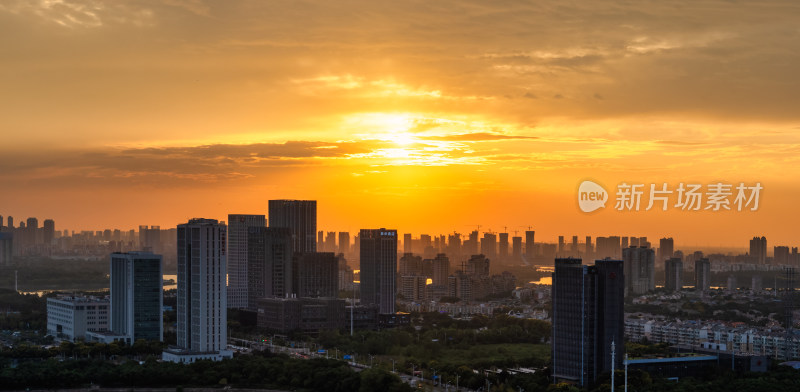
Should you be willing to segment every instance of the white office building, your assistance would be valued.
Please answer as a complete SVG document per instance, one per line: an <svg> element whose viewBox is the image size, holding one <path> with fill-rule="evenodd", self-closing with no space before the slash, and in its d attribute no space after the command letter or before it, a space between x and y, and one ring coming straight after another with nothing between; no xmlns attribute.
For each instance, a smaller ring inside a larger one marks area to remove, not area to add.
<svg viewBox="0 0 800 392"><path fill-rule="evenodd" d="M65 296L47 299L47 332L58 339L73 341L86 338L86 332L107 331L109 326L109 302L108 298Z"/></svg>
<svg viewBox="0 0 800 392"><path fill-rule="evenodd" d="M193 362L199 359L210 359L217 360L227 357L232 357L232 352L227 349L226 243L227 229L225 224L212 219L195 218L177 227L177 347L171 347L164 351L162 358L167 361L180 362Z"/></svg>

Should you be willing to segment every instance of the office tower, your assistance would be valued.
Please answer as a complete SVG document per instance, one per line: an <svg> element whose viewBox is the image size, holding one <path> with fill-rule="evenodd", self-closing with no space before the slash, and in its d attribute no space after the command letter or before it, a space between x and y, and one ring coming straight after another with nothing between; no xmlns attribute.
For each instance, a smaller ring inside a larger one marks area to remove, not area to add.
<svg viewBox="0 0 800 392"><path fill-rule="evenodd" d="M46 245L51 245L55 237L55 225L53 219L47 219L43 221L42 233L43 243Z"/></svg>
<svg viewBox="0 0 800 392"><path fill-rule="evenodd" d="M673 257L674 251L674 242L673 238L662 238L659 240L659 244L658 257L659 261L668 260Z"/></svg>
<svg viewBox="0 0 800 392"><path fill-rule="evenodd" d="M110 329L113 334L119 336L128 344L132 344L140 339L163 341L163 324L162 307L163 301L162 278L162 256L146 252L131 252L127 253L112 253L110 259Z"/></svg>
<svg viewBox="0 0 800 392"><path fill-rule="evenodd" d="M447 286L447 278L449 275L450 264L449 259L445 253L439 253L433 260L432 284L435 285Z"/></svg>
<svg viewBox="0 0 800 392"><path fill-rule="evenodd" d="M316 251L316 244L314 238L317 228L317 202L314 200L269 200L269 227L285 227L290 229L292 234L293 246L294 252L308 253Z"/></svg>
<svg viewBox="0 0 800 392"><path fill-rule="evenodd" d="M196 218L177 226L177 350L165 350L163 360L179 362L190 362L196 359L219 359L233 356L227 349L226 242L227 230L226 226L213 219Z"/></svg>
<svg viewBox="0 0 800 392"><path fill-rule="evenodd" d="M318 231L317 236L317 249L324 251L324 231Z"/></svg>
<svg viewBox="0 0 800 392"><path fill-rule="evenodd" d="M565 251L565 241L564 236L559 236L558 239L558 253L559 255L563 255Z"/></svg>
<svg viewBox="0 0 800 392"><path fill-rule="evenodd" d="M708 258L699 258L694 260L695 266L695 290L702 291L707 291L710 286L710 263Z"/></svg>
<svg viewBox="0 0 800 392"><path fill-rule="evenodd" d="M642 294L655 289L655 259L654 250L647 248L633 247L623 249L623 257L625 272L625 277L626 295L629 294L635 295Z"/></svg>
<svg viewBox="0 0 800 392"><path fill-rule="evenodd" d="M497 252L497 246L496 235L492 233L485 233L481 241L481 253L490 259L495 259Z"/></svg>
<svg viewBox="0 0 800 392"><path fill-rule="evenodd" d="M395 314L395 308L397 257L397 230L382 229L360 229L360 289L362 305L378 305L378 314Z"/></svg>
<svg viewBox="0 0 800 392"><path fill-rule="evenodd" d="M228 229L227 268L228 277L227 296L227 304L228 308L248 308L248 231L250 227L266 227L266 215L228 214Z"/></svg>
<svg viewBox="0 0 800 392"><path fill-rule="evenodd" d="M247 250L248 254L247 271L247 279L248 309L256 310L257 300L261 298L274 297L282 298L287 297L294 292L292 287L293 271L293 248L292 233L289 228L277 227L258 227L252 226L248 228Z"/></svg>
<svg viewBox="0 0 800 392"><path fill-rule="evenodd" d="M754 257L757 264L761 265L766 264L767 242L766 237L754 237L750 242L750 256Z"/></svg>
<svg viewBox="0 0 800 392"><path fill-rule="evenodd" d="M139 238L140 248L143 250L152 252L157 254L161 253L161 233L160 226L155 226L139 225Z"/></svg>
<svg viewBox="0 0 800 392"><path fill-rule="evenodd" d="M350 236L349 232L338 232L338 253L346 254L350 253Z"/></svg>
<svg viewBox="0 0 800 392"><path fill-rule="evenodd" d="M579 250L578 243L578 236L572 236L572 242L570 252L574 254L577 254Z"/></svg>
<svg viewBox="0 0 800 392"><path fill-rule="evenodd" d="M522 237L514 236L516 237L512 237L512 258L515 263L521 262L522 258Z"/></svg>
<svg viewBox="0 0 800 392"><path fill-rule="evenodd" d="M555 259L555 268L552 283L552 367L554 382L565 381L574 382L582 386L588 386L594 383L600 374L609 371L613 368L620 369L624 351L624 312L623 308L625 279L622 261L609 259L597 260L593 266L583 266L580 258ZM615 343L615 367L611 363L611 342Z"/></svg>
<svg viewBox="0 0 800 392"><path fill-rule="evenodd" d="M498 259L505 262L508 258L509 244L509 233L498 233L499 239L498 247L499 245L498 255Z"/></svg>
<svg viewBox="0 0 800 392"><path fill-rule="evenodd" d="M664 286L667 291L680 291L682 288L682 276L683 262L678 258L668 258L665 263L665 284Z"/></svg>
<svg viewBox="0 0 800 392"><path fill-rule="evenodd" d="M529 231L531 230L525 232L525 252L526 258L528 262L533 262L535 253L535 247L534 249L535 241L535 231Z"/></svg>
<svg viewBox="0 0 800 392"><path fill-rule="evenodd" d="M778 265L789 265L789 247L785 246L774 246L773 264Z"/></svg>
<svg viewBox="0 0 800 392"><path fill-rule="evenodd" d="M297 297L323 297L338 298L339 291L338 278L338 260L333 252L315 252L311 253L294 254L294 264L292 270L293 282L292 286Z"/></svg>
<svg viewBox="0 0 800 392"><path fill-rule="evenodd" d="M7 226L9 229L13 229L14 227L14 220L13 216L8 216L7 219Z"/></svg>

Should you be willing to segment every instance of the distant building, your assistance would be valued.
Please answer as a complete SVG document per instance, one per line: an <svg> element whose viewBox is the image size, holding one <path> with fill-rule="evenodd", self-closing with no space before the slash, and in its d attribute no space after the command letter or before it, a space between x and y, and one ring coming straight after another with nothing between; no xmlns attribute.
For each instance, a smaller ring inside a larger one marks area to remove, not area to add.
<svg viewBox="0 0 800 392"><path fill-rule="evenodd" d="M51 246L55 237L55 225L54 220L50 219L45 219L43 222L42 233L43 241L44 245Z"/></svg>
<svg viewBox="0 0 800 392"><path fill-rule="evenodd" d="M316 252L315 234L317 230L317 204L316 200L269 200L268 205L268 209L269 227L280 227L289 228L292 234L293 247L293 251L301 253Z"/></svg>
<svg viewBox="0 0 800 392"><path fill-rule="evenodd" d="M736 292L738 286L737 284L737 280L735 275L730 275L727 279L727 291L732 293Z"/></svg>
<svg viewBox="0 0 800 392"><path fill-rule="evenodd" d="M750 255L754 257L756 261L756 263L761 265L766 264L767 250L767 241L766 237L755 237L750 240Z"/></svg>
<svg viewBox="0 0 800 392"><path fill-rule="evenodd" d="M338 253L349 254L350 252L350 232L338 232Z"/></svg>
<svg viewBox="0 0 800 392"><path fill-rule="evenodd" d="M642 294L655 289L655 257L653 249L641 247L630 247L623 249L623 257L625 272L625 276L626 294L635 295Z"/></svg>
<svg viewBox="0 0 800 392"><path fill-rule="evenodd" d="M533 263L535 258L535 231L529 230L525 232L525 254L526 258L529 263Z"/></svg>
<svg viewBox="0 0 800 392"><path fill-rule="evenodd" d="M395 313L396 278L397 268L397 230L382 229L362 229L359 234L360 242L360 281L361 303L365 305L377 305L379 314L390 314Z"/></svg>
<svg viewBox="0 0 800 392"><path fill-rule="evenodd" d="M439 253L433 260L432 285L447 285L447 277L449 276L450 264L449 258L443 253Z"/></svg>
<svg viewBox="0 0 800 392"><path fill-rule="evenodd" d="M593 384L599 375L612 369L611 356L612 341L615 346L615 367L620 370L624 351L624 313L623 309L625 280L623 261L606 259L596 261L595 266L583 266L580 259L555 259L552 290L552 369L554 382L569 381L585 387Z"/></svg>
<svg viewBox="0 0 800 392"><path fill-rule="evenodd" d="M509 233L498 233L499 240L498 245L499 246L497 255L498 259L503 262L507 261L509 252Z"/></svg>
<svg viewBox="0 0 800 392"><path fill-rule="evenodd" d="M789 247L785 246L775 246L774 251L773 260L774 260L773 264L778 265L786 265L790 264L790 252Z"/></svg>
<svg viewBox="0 0 800 392"><path fill-rule="evenodd" d="M85 338L87 332L102 331L107 331L109 326L109 300L94 297L78 296L60 296L47 298L47 332L57 338L72 341Z"/></svg>
<svg viewBox="0 0 800 392"><path fill-rule="evenodd" d="M700 291L708 291L710 287L710 262L708 258L699 258L695 260L695 290Z"/></svg>
<svg viewBox="0 0 800 392"><path fill-rule="evenodd" d="M160 226L155 226L139 225L139 237L140 249L158 254L162 254L161 239L161 233Z"/></svg>
<svg viewBox="0 0 800 392"><path fill-rule="evenodd" d="M662 261L668 260L673 257L674 253L674 242L673 238L661 238L659 241L658 258L659 262Z"/></svg>
<svg viewBox="0 0 800 392"><path fill-rule="evenodd" d="M401 277L400 284L400 292L406 301L422 301L426 300L426 283L427 279L425 276L417 275L406 275Z"/></svg>
<svg viewBox="0 0 800 392"><path fill-rule="evenodd" d="M228 275L227 300L227 304L228 308L248 308L248 279L247 275L248 269L248 228L253 227L266 227L266 217L262 215L228 214L228 232L227 271Z"/></svg>
<svg viewBox="0 0 800 392"><path fill-rule="evenodd" d="M682 278L683 262L678 258L668 258L665 263L665 284L664 286L667 291L678 291L682 290Z"/></svg>
<svg viewBox="0 0 800 392"><path fill-rule="evenodd" d="M163 360L174 362L193 362L200 359L219 360L233 355L227 348L226 243L227 227L216 220L197 218L177 227L177 347L169 347L162 355Z"/></svg>

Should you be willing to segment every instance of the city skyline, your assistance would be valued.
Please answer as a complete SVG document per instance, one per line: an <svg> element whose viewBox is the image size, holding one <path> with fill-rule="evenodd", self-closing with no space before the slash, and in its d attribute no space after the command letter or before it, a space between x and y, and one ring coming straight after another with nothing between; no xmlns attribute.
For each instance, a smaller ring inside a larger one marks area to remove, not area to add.
<svg viewBox="0 0 800 392"><path fill-rule="evenodd" d="M592 237L636 227L638 234L654 238L667 233L688 242L697 237L710 244L731 246L757 232L777 243L789 243L799 234L795 224L783 217L795 208L793 196L799 193L798 79L796 75L797 5L783 1L742 4L686 2L683 6L607 2L576 4L541 2L490 6L482 3L368 2L355 0L343 5L248 2L221 4L198 2L156 2L6 1L0 7L0 48L5 54L2 103L0 161L0 204L17 216L46 216L75 228L137 226L141 221L166 227L198 215L223 219L229 213L265 213L268 198L318 199L318 226L351 232L388 223L402 232L460 232L479 222L487 228L546 226L556 235L576 226ZM593 180L612 192L619 183L666 184L760 183L763 187L759 211L661 211L619 212L609 208L585 215L577 206L576 190L583 180Z"/></svg>

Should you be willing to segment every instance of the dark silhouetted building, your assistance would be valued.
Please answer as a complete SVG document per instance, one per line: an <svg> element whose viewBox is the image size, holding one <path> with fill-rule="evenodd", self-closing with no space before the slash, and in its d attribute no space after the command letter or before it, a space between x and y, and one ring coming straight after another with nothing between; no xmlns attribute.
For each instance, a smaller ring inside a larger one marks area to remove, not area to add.
<svg viewBox="0 0 800 392"><path fill-rule="evenodd" d="M674 251L674 242L673 238L661 238L659 241L658 258L659 262L663 261L668 260L673 257Z"/></svg>
<svg viewBox="0 0 800 392"><path fill-rule="evenodd" d="M315 235L317 231L317 202L314 200L269 200L268 205L268 211L269 227L280 227L289 228L292 234L293 248L294 252L305 253L315 252L316 248Z"/></svg>
<svg viewBox="0 0 800 392"><path fill-rule="evenodd" d="M667 291L678 291L682 290L682 277L683 263L681 259L677 258L670 258L665 261L665 284L664 286Z"/></svg>
<svg viewBox="0 0 800 392"><path fill-rule="evenodd" d="M295 254L294 258L293 273L293 286L296 297L328 297L337 298L339 293L338 280L338 260L333 252L315 252L309 253Z"/></svg>
<svg viewBox="0 0 800 392"><path fill-rule="evenodd" d="M623 249L623 256L625 271L626 294L636 295L645 293L655 289L655 257L653 249L641 247L632 247Z"/></svg>
<svg viewBox="0 0 800 392"><path fill-rule="evenodd" d="M396 278L397 268L397 230L382 229L360 229L360 283L361 303L365 305L378 305L378 314L388 314L395 313Z"/></svg>
<svg viewBox="0 0 800 392"><path fill-rule="evenodd" d="M766 264L767 246L767 241L766 237L754 237L750 242L750 256L755 257L756 263L761 265Z"/></svg>
<svg viewBox="0 0 800 392"><path fill-rule="evenodd" d="M552 286L552 367L554 382L567 381L583 386L590 386L595 382L600 374L611 371L611 343L615 342L615 352L616 369L621 367L624 349L624 270L622 261L606 259L596 261L594 266L583 266L579 258L555 259L555 269Z"/></svg>
<svg viewBox="0 0 800 392"><path fill-rule="evenodd" d="M700 258L695 260L695 289L699 291L705 291L709 290L710 284L710 262L708 258Z"/></svg>
<svg viewBox="0 0 800 392"><path fill-rule="evenodd" d="M228 297L227 304L228 308L248 308L248 228L253 227L266 227L266 217L262 215L228 214L228 249L227 260L228 282L227 293Z"/></svg>
<svg viewBox="0 0 800 392"><path fill-rule="evenodd" d="M268 297L286 297L293 293L292 281L293 275L293 246L291 229L282 227L248 227L248 262L247 266L248 290L248 309L256 310L256 299Z"/></svg>

